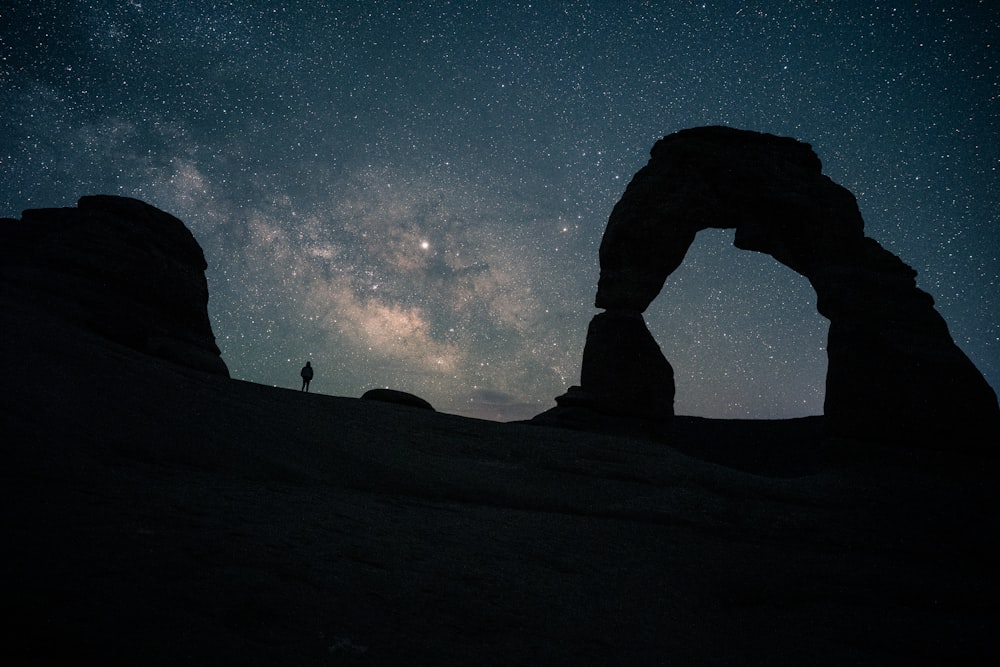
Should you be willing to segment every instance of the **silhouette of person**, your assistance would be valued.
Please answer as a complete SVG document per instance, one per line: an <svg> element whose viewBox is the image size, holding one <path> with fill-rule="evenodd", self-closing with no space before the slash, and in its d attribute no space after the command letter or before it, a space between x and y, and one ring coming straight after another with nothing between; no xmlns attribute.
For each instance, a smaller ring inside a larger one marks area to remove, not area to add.
<svg viewBox="0 0 1000 667"><path fill-rule="evenodd" d="M314 373L310 362L307 361L304 367L301 369L300 374L302 378L302 386L301 391L308 391L310 382L312 380Z"/></svg>

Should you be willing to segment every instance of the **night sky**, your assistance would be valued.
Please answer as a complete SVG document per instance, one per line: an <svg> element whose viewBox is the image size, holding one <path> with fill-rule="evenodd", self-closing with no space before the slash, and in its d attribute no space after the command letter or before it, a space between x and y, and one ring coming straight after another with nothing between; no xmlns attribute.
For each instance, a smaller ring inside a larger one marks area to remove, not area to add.
<svg viewBox="0 0 1000 667"><path fill-rule="evenodd" d="M208 259L209 311L223 356L235 378L298 389L298 369L309 359L317 370L313 391L349 397L385 385L418 394L442 411L500 420L527 418L555 405L552 399L577 381L599 271L597 250L610 211L658 138L685 127L718 124L790 136L812 143L830 177L856 194L870 236L918 270L918 285L933 296L956 341L997 389L1000 381L1000 5L994 1L585 2L165 1L6 0L0 9L0 216L19 217L22 209L73 205L81 195L104 193L137 197L178 216L193 230ZM784 418L823 413L826 328L808 281L767 256L732 248L732 231L706 230L644 316L676 374L678 413L730 418Z"/></svg>

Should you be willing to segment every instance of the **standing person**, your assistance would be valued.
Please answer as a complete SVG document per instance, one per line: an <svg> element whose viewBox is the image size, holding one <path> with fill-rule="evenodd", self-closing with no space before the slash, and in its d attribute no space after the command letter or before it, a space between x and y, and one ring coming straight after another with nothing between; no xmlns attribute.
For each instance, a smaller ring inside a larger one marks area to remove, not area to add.
<svg viewBox="0 0 1000 667"><path fill-rule="evenodd" d="M307 361L304 367L301 369L300 374L302 378L302 386L301 391L308 391L310 382L314 374L311 366L311 362Z"/></svg>

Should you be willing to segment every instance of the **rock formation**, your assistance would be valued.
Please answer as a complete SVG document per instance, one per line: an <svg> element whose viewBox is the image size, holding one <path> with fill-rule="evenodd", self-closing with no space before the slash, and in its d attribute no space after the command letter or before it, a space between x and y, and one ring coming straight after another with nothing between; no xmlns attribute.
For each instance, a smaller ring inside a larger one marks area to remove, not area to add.
<svg viewBox="0 0 1000 667"><path fill-rule="evenodd" d="M625 310L615 310L596 315L589 324L581 373L581 384L587 391L575 388L559 399L560 405L598 406L601 411L627 417L667 419L673 416L674 385L673 371L638 312Z"/></svg>
<svg viewBox="0 0 1000 667"><path fill-rule="evenodd" d="M366 391L361 397L361 399L379 401L434 411L432 405L426 400L408 392L386 388L377 388Z"/></svg>
<svg viewBox="0 0 1000 667"><path fill-rule="evenodd" d="M666 277L680 265L697 232L707 228L735 229L735 247L766 253L808 279L816 291L818 311L830 320L824 413L831 431L857 438L895 440L945 435L963 427L996 426L1000 418L995 392L953 340L930 295L916 287L914 270L863 233L863 221L853 194L821 173L821 162L809 145L787 138L723 127L704 127L681 131L661 139L653 146L649 163L636 174L610 215L599 253L601 270L595 305L609 312L595 317L587 336L580 385L557 399L559 407L539 421L550 421L562 411L586 409L616 416L638 416L663 421L672 417L673 380L668 362L654 352L640 315L660 291Z"/></svg>
<svg viewBox="0 0 1000 667"><path fill-rule="evenodd" d="M30 300L43 305L53 317L62 317L125 346L185 366L229 377L228 370L220 355L207 313L208 291L205 275L207 264L201 247L179 219L138 200L113 196L90 196L81 198L76 208L37 209L24 211L21 219L0 219L0 280L4 289L28 293Z"/></svg>

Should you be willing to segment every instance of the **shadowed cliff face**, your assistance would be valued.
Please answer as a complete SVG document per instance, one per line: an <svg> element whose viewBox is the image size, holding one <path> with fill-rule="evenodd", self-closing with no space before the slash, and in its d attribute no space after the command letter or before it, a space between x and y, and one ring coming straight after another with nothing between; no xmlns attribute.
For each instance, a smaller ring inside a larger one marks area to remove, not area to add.
<svg viewBox="0 0 1000 667"><path fill-rule="evenodd" d="M0 219L0 279L7 289L23 291L25 299L38 299L53 312L128 347L193 368L228 376L228 370L216 345L207 311L208 291L205 273L207 266L202 249L182 221L139 200L112 196L81 197L76 208L24 210L21 220Z"/></svg>
<svg viewBox="0 0 1000 667"><path fill-rule="evenodd" d="M660 291L667 276L680 265L697 232L709 228L735 228L735 247L765 253L808 279L817 293L817 310L831 321L827 350L829 359L824 411L829 428L852 437L920 443L925 436L944 437L960 427L972 431L995 428L1000 419L996 395L975 366L955 344L930 295L916 287L914 270L863 233L863 222L854 195L822 174L820 160L808 145L792 139L722 127L706 127L681 131L661 139L652 149L650 162L634 176L610 217L599 252L601 271L595 305L614 317L588 331L580 386L556 400L563 407L665 420L672 416L673 381L670 366L659 350L623 343L636 338L641 314ZM656 368L661 387L650 389L646 368ZM630 329L627 335L616 330L615 323Z"/></svg>

